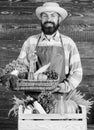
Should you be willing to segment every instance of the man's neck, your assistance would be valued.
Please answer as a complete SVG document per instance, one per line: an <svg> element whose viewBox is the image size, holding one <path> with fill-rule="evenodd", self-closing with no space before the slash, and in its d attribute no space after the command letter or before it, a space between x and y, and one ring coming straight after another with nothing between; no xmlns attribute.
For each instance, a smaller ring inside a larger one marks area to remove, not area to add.
<svg viewBox="0 0 94 130"><path fill-rule="evenodd" d="M55 33L51 35L46 35L45 33L45 37L49 40L56 35L56 31Z"/></svg>

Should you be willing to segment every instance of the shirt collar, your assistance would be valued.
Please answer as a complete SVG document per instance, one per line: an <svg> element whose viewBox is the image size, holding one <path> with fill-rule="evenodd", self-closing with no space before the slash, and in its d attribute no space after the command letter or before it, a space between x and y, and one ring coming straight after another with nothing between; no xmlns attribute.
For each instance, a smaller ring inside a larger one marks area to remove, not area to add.
<svg viewBox="0 0 94 130"><path fill-rule="evenodd" d="M41 41L48 40L46 41L50 41L52 39L57 42L60 41L60 34L58 30L55 34L54 33L50 39L47 38L47 37L42 31L41 36Z"/></svg>

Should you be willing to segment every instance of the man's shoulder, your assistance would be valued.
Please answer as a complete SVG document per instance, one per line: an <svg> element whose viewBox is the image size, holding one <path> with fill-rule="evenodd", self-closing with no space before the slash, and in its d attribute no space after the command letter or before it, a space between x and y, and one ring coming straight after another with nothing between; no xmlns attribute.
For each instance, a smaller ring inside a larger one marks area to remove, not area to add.
<svg viewBox="0 0 94 130"><path fill-rule="evenodd" d="M66 35L61 34L61 39L62 37L63 44L73 46L77 45L76 44L71 37L70 37Z"/></svg>
<svg viewBox="0 0 94 130"><path fill-rule="evenodd" d="M62 39L67 40L72 40L72 38L66 35L60 33Z"/></svg>
<svg viewBox="0 0 94 130"><path fill-rule="evenodd" d="M28 40L34 40L32 39L37 40L40 36L42 34L36 34L31 36L30 37L29 35Z"/></svg>
<svg viewBox="0 0 94 130"><path fill-rule="evenodd" d="M25 41L24 44L25 46L36 45L40 36L40 34L36 34L36 35L29 36Z"/></svg>

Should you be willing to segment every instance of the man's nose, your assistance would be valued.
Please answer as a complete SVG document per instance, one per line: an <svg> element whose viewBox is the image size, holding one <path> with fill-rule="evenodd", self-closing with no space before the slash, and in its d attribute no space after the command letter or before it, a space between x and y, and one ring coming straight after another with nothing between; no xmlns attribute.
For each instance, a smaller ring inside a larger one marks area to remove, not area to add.
<svg viewBox="0 0 94 130"><path fill-rule="evenodd" d="M52 17L50 15L48 18L48 21L51 21L52 19Z"/></svg>

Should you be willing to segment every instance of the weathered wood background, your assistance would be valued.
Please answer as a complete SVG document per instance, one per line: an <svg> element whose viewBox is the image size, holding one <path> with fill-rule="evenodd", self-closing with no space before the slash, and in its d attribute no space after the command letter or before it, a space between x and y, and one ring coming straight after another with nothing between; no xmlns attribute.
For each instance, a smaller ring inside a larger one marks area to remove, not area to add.
<svg viewBox="0 0 94 130"><path fill-rule="evenodd" d="M66 20L62 22L60 28L60 32L69 36L75 41L78 47L81 57L83 69L84 74L82 82L79 87L80 91L86 94L85 99L92 98L94 101L94 0L61 0L60 5L64 7L69 12L69 16ZM42 5L42 2L39 2L39 0L35 0L37 1L37 3L33 3L36 1L32 0L17 2L9 2L5 0L0 1L0 67L6 67L4 66L13 60L16 59L19 54L21 46L28 36L39 33L40 31L40 26L39 21L35 15L35 10L37 6ZM3 87L5 86L0 85L0 130L4 128L4 130L8 128L11 130L15 130L17 127L17 118L12 117L8 117L8 112L9 110L12 106L12 100L13 95L17 95L19 97L23 97L24 95L23 93L19 92L8 91ZM88 120L88 124L94 124L94 107L93 105L90 116L88 114L89 119Z"/></svg>

